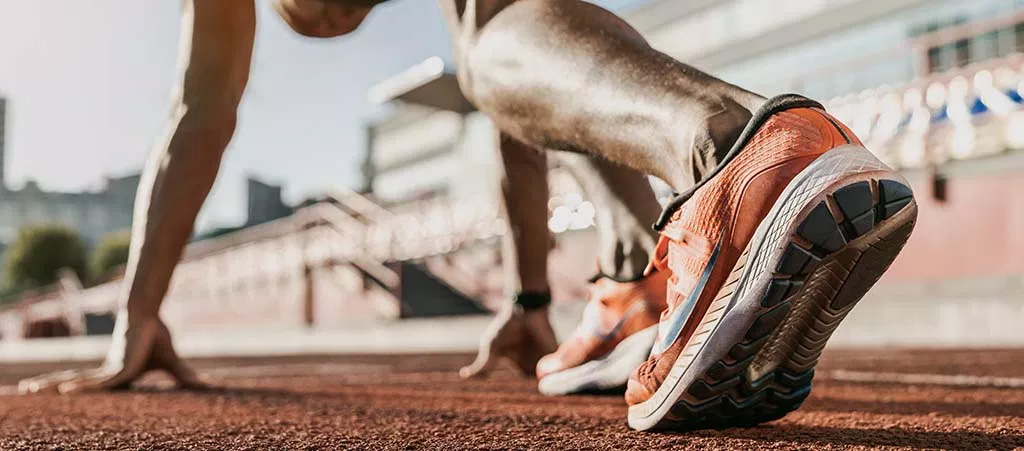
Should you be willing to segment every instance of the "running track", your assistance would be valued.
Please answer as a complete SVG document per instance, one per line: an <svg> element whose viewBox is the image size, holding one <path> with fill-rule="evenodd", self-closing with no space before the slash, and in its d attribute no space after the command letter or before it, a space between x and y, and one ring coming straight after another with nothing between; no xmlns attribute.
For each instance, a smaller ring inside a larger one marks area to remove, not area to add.
<svg viewBox="0 0 1024 451"><path fill-rule="evenodd" d="M470 358L464 355L404 356L348 356L199 360L194 363L208 377L217 379L224 389L202 393L167 390L160 376L147 379L138 391L67 396L46 395L12 396L10 386L21 377L56 368L53 364L0 366L0 383L6 387L0 395L0 450L113 449L427 449L450 450L473 449L820 449L905 448L1008 449L1024 447L1024 350L948 351L827 351L814 382L814 391L802 409L779 421L755 428L677 433L636 433L625 427L625 407L620 395L549 398L536 394L530 381L505 370L479 381L460 382L452 372Z"/></svg>

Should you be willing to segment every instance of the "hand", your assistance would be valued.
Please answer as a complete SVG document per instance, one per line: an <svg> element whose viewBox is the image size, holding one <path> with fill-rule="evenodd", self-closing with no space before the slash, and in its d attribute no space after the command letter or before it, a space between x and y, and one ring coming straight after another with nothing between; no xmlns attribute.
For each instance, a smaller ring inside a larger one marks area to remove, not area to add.
<svg viewBox="0 0 1024 451"><path fill-rule="evenodd" d="M84 391L107 390L126 388L150 370L166 370L180 387L190 389L205 389L209 387L178 357L173 347L169 331L159 318L141 320L127 326L126 315L120 315L114 332L112 345L104 364L100 368L85 370L73 370L51 373L20 381L19 390L22 394L44 392L72 393Z"/></svg>
<svg viewBox="0 0 1024 451"><path fill-rule="evenodd" d="M473 363L462 368L459 373L461 377L468 378L486 375L502 359L510 359L526 375L533 375L538 361L543 356L554 351L557 347L557 342L548 317L548 308L542 308L526 312L519 306L513 305L498 314L481 337L478 355Z"/></svg>

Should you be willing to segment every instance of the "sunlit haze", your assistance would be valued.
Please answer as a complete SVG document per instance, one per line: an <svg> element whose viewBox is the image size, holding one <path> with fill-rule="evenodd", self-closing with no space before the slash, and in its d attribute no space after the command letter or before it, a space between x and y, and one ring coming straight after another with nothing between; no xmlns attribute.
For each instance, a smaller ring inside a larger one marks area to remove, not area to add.
<svg viewBox="0 0 1024 451"><path fill-rule="evenodd" d="M78 190L96 187L106 175L121 175L138 170L166 122L170 84L175 74L180 2L125 0L51 0L29 1L3 0L0 17L0 96L9 98L7 177L15 189L31 179L50 190ZM354 186L360 182L359 165L364 154L362 125L375 108L365 100L369 86L431 55L450 56L449 41L436 2L417 0L394 1L378 8L362 29L348 37L325 41L311 40L294 34L272 12L269 1L259 0L257 41L251 78L240 114L240 123L211 199L200 219L200 228L237 222L244 216L244 177L249 173L267 181L285 184L287 200L294 201L331 187ZM635 0L600 1L613 8L639 2Z"/></svg>

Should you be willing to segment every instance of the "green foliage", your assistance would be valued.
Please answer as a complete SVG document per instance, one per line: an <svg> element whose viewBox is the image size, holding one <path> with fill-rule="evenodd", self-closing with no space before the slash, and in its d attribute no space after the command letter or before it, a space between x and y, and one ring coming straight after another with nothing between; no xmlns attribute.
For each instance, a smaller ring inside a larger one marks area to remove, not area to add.
<svg viewBox="0 0 1024 451"><path fill-rule="evenodd" d="M13 302L20 298L25 290L21 287L5 287L0 288L0 306Z"/></svg>
<svg viewBox="0 0 1024 451"><path fill-rule="evenodd" d="M85 273L85 248L80 237L75 231L61 225L39 225L26 227L20 230L17 237L7 251L6 266L7 271L4 282L4 291L32 289L52 285L57 281L58 273L62 268L71 268L81 279Z"/></svg>
<svg viewBox="0 0 1024 451"><path fill-rule="evenodd" d="M107 234L93 251L90 258L90 272L95 280L99 280L109 275L117 268L127 263L129 253L131 237L129 231L120 231Z"/></svg>

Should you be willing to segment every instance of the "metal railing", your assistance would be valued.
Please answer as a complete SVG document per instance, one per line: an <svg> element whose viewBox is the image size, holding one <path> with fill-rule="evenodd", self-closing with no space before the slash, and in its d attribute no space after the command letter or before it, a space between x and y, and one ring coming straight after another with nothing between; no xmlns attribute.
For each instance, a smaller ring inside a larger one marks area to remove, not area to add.
<svg viewBox="0 0 1024 451"><path fill-rule="evenodd" d="M164 305L164 317L172 327L188 328L223 321L225 316L235 316L234 323L246 322L241 316L255 314L286 324L313 324L310 304L333 302L328 295L318 295L313 288L315 273L319 271L332 282L334 293L350 293L349 297L368 298L382 318L395 317L398 301L385 302L383 297L392 296L399 283L399 276L386 263L441 255L504 234L504 226L495 199L459 203L425 202L407 206L396 212L386 210L355 192L335 192L322 202L300 209L288 217L189 245L177 268ZM119 297L122 293L120 279L85 289L47 289L0 312L0 337L19 337L29 323L41 321L61 321L67 324L79 324L81 315L116 311ZM443 278L448 275L453 286L467 293L484 293L456 266L435 262L430 265ZM351 266L366 277L358 280L338 271L340 266Z"/></svg>

